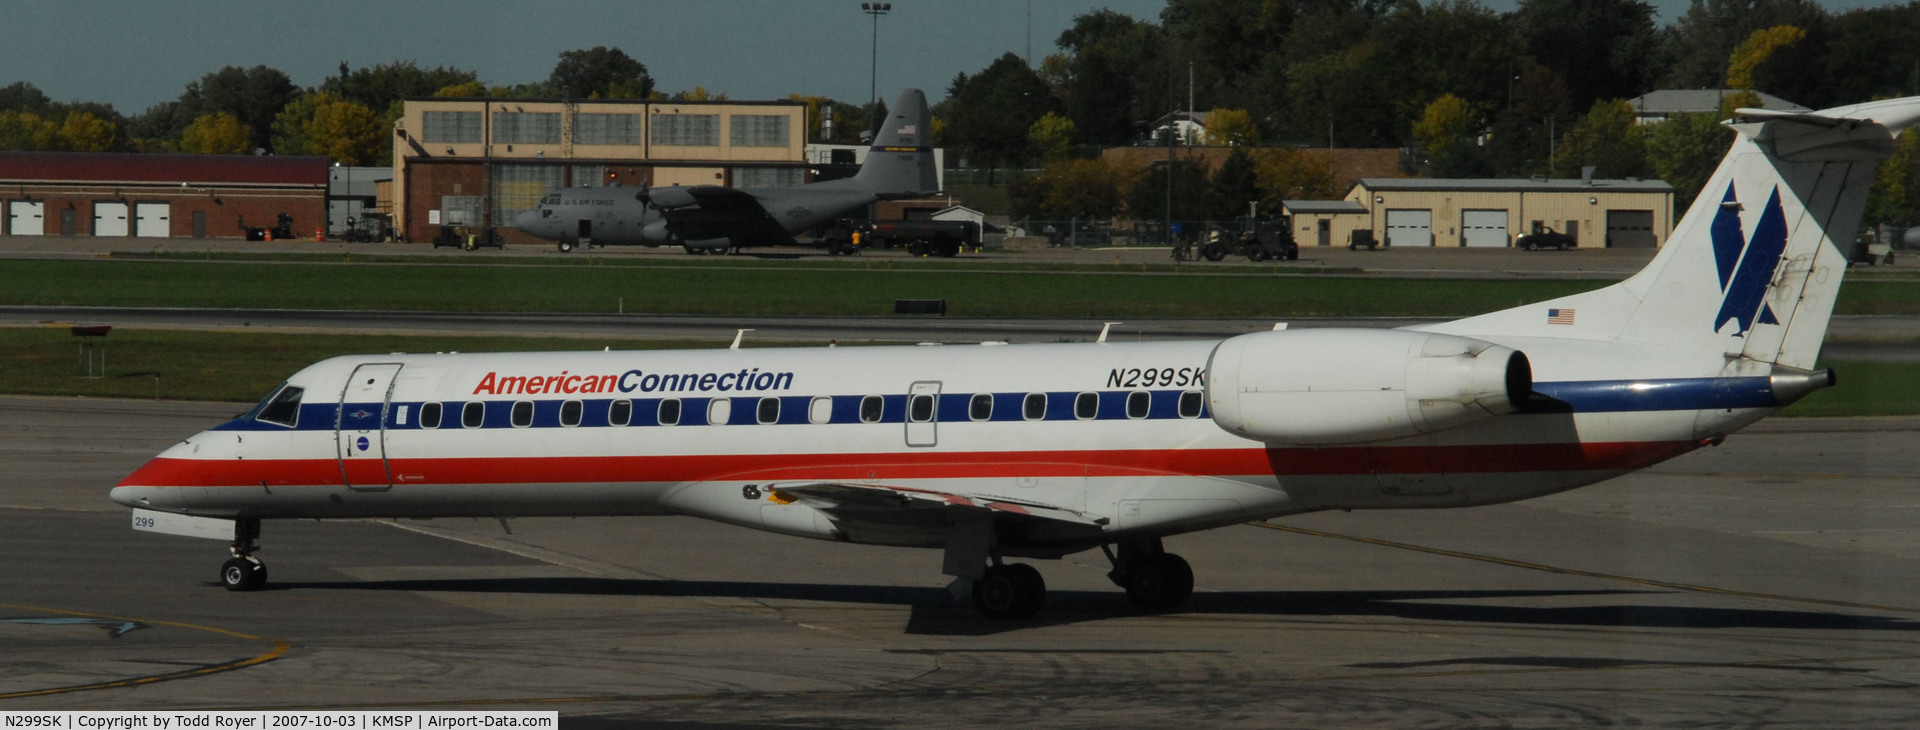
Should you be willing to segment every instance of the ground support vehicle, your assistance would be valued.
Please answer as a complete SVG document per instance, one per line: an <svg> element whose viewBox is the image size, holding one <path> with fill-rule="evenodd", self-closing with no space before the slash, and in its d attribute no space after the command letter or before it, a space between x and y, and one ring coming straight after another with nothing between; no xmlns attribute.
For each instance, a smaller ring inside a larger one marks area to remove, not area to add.
<svg viewBox="0 0 1920 730"><path fill-rule="evenodd" d="M1245 255L1250 261L1259 262L1269 260L1298 260L1299 249L1291 234L1290 219L1282 217L1258 221L1253 221L1237 234L1231 231L1213 231L1208 242L1200 248L1200 255L1210 261L1220 261L1230 255Z"/></svg>

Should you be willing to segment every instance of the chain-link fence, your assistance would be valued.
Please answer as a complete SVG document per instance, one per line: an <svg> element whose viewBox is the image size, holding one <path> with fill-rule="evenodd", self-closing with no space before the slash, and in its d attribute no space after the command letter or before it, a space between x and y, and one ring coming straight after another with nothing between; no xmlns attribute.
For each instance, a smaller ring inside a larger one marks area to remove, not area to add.
<svg viewBox="0 0 1920 730"><path fill-rule="evenodd" d="M1205 242L1215 232L1237 235L1249 229L1245 218L1219 220L1177 220L1172 222L1170 237L1168 223L1163 220L1149 221L1029 220L1012 222L1012 227L1030 237L1044 238L1050 246L1070 247L1141 246L1169 246L1183 243L1194 244Z"/></svg>

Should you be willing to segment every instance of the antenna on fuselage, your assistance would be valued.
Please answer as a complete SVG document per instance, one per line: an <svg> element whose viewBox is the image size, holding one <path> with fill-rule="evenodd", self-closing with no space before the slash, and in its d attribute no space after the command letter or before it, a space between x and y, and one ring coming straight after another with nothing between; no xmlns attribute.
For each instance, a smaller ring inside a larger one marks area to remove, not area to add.
<svg viewBox="0 0 1920 730"><path fill-rule="evenodd" d="M737 329L736 336L729 348L729 349L736 350L741 348L742 341L745 333L755 330L748 328L750 329Z"/></svg>
<svg viewBox="0 0 1920 730"><path fill-rule="evenodd" d="M1123 324L1123 322L1105 322L1096 342L1099 343L1103 343L1106 341L1112 327L1118 324Z"/></svg>

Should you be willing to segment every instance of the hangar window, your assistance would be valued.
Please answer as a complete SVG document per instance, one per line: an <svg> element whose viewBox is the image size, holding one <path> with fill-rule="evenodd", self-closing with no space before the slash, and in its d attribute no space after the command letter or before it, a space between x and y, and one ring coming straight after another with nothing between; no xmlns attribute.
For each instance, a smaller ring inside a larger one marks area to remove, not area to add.
<svg viewBox="0 0 1920 730"><path fill-rule="evenodd" d="M486 407L484 402L476 401L465 403L462 410L462 428L478 428L483 427Z"/></svg>
<svg viewBox="0 0 1920 730"><path fill-rule="evenodd" d="M475 111L423 111L421 138L426 143L477 143L482 141L482 113Z"/></svg>
<svg viewBox="0 0 1920 730"><path fill-rule="evenodd" d="M283 387L267 399L258 407L255 420L283 426L292 427L297 424L301 400L304 392L303 388L288 385Z"/></svg>
<svg viewBox="0 0 1920 730"><path fill-rule="evenodd" d="M1042 420L1046 417L1047 403L1047 395L1043 393L1027 393L1023 400L1023 417L1027 420Z"/></svg>
<svg viewBox="0 0 1920 730"><path fill-rule="evenodd" d="M665 399L659 402L658 413L658 422L664 426L672 426L678 424L681 418L682 406L680 399Z"/></svg>
<svg viewBox="0 0 1920 730"><path fill-rule="evenodd" d="M779 421L781 406L780 398L771 396L760 398L757 405L757 421L761 424L773 424Z"/></svg>
<svg viewBox="0 0 1920 730"><path fill-rule="evenodd" d="M556 144L560 142L560 114L552 112L517 112L495 111L493 115L493 138L495 144Z"/></svg>
<svg viewBox="0 0 1920 730"><path fill-rule="evenodd" d="M733 168L733 182L735 187L746 188L772 188L797 187L805 183L803 172L800 168L774 167L752 167L742 166Z"/></svg>
<svg viewBox="0 0 1920 730"><path fill-rule="evenodd" d="M1200 416L1203 408L1204 397L1202 391L1186 391L1181 394L1179 401L1179 417L1184 418L1196 418Z"/></svg>
<svg viewBox="0 0 1920 730"><path fill-rule="evenodd" d="M974 421L986 421L991 419L994 399L992 394L976 394L971 397L969 404L969 418Z"/></svg>
<svg viewBox="0 0 1920 730"><path fill-rule="evenodd" d="M583 405L581 401L575 400L563 401L560 412L560 424L565 427L572 427L580 425L583 412Z"/></svg>
<svg viewBox="0 0 1920 730"><path fill-rule="evenodd" d="M1098 393L1088 392L1082 392L1077 395L1075 401L1075 417L1082 420L1088 420L1096 418L1098 414L1099 398Z"/></svg>
<svg viewBox="0 0 1920 730"><path fill-rule="evenodd" d="M785 147L789 145L789 117L784 115L731 115L730 120L730 138L732 146L755 147Z"/></svg>
<svg viewBox="0 0 1920 730"><path fill-rule="evenodd" d="M640 114L579 113L574 116L574 140L576 144L593 145L639 145L641 140Z"/></svg>
<svg viewBox="0 0 1920 730"><path fill-rule="evenodd" d="M534 413L534 403L530 401L516 401L511 408L511 425L516 428L523 428L531 425Z"/></svg>
<svg viewBox="0 0 1920 730"><path fill-rule="evenodd" d="M650 142L655 145L672 146L715 146L719 145L718 114L655 114L651 120Z"/></svg>
<svg viewBox="0 0 1920 730"><path fill-rule="evenodd" d="M563 169L557 166L517 164L495 164L492 171L493 213L496 221L512 220L520 213L534 209L548 192L562 187ZM479 224L477 217L469 225Z"/></svg>
<svg viewBox="0 0 1920 730"><path fill-rule="evenodd" d="M884 400L882 396L874 395L869 395L862 398L860 406L860 420L865 423L877 423L883 418Z"/></svg>
<svg viewBox="0 0 1920 730"><path fill-rule="evenodd" d="M628 400L616 400L609 405L608 422L610 426L626 426L630 423L633 410L632 402Z"/></svg>
<svg viewBox="0 0 1920 730"><path fill-rule="evenodd" d="M832 417L832 397L819 396L811 399L809 406L809 423L822 424L830 422Z"/></svg>
<svg viewBox="0 0 1920 730"><path fill-rule="evenodd" d="M909 407L909 420L918 424L933 421L935 402L935 396L928 394L916 394L911 396Z"/></svg>
<svg viewBox="0 0 1920 730"><path fill-rule="evenodd" d="M440 427L443 414L443 405L438 402L428 402L422 404L420 412L419 426L424 429L436 429Z"/></svg>
<svg viewBox="0 0 1920 730"><path fill-rule="evenodd" d="M1126 402L1126 414L1129 419L1144 419L1149 415L1151 403L1151 394L1145 391L1136 391L1128 394Z"/></svg>

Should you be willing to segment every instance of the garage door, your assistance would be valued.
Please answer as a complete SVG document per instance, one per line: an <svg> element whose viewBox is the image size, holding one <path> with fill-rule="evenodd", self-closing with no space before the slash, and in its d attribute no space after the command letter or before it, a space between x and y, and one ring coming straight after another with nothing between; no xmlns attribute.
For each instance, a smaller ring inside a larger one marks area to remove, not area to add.
<svg viewBox="0 0 1920 730"><path fill-rule="evenodd" d="M137 203L135 207L136 215L136 237L170 237L170 203Z"/></svg>
<svg viewBox="0 0 1920 730"><path fill-rule="evenodd" d="M1463 210L1461 223L1462 239L1463 245L1469 247L1505 247L1509 245L1507 229L1508 215L1506 210Z"/></svg>
<svg viewBox="0 0 1920 730"><path fill-rule="evenodd" d="M8 231L13 235L30 235L37 236L45 234L44 201L11 201L8 206Z"/></svg>
<svg viewBox="0 0 1920 730"><path fill-rule="evenodd" d="M93 235L103 237L123 237L128 235L128 207L126 203L110 202L95 202L93 206L94 215L92 229Z"/></svg>
<svg viewBox="0 0 1920 730"><path fill-rule="evenodd" d="M1387 236L1387 245L1395 247L1402 246L1433 246L1432 231L1432 214L1430 210L1388 210L1386 214Z"/></svg>
<svg viewBox="0 0 1920 730"><path fill-rule="evenodd" d="M1653 229L1653 212L1649 210L1609 210L1607 214L1607 229L1606 246L1612 248L1652 248L1658 245L1657 237Z"/></svg>

